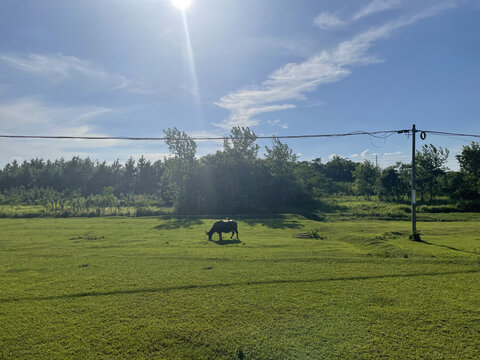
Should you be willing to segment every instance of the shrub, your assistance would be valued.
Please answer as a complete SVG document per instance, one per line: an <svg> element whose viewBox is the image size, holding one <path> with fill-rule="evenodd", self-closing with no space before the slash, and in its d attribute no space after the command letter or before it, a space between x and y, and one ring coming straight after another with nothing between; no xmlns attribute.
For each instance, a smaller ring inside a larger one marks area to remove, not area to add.
<svg viewBox="0 0 480 360"><path fill-rule="evenodd" d="M459 201L457 204L458 209L463 212L479 212L480 210L480 200L472 200L468 201Z"/></svg>
<svg viewBox="0 0 480 360"><path fill-rule="evenodd" d="M320 229L316 228L315 229L307 231L307 234L308 238L317 239L323 239L323 238L320 234Z"/></svg>
<svg viewBox="0 0 480 360"><path fill-rule="evenodd" d="M452 204L448 205L422 205L417 208L417 211L421 213L441 213L458 212L459 210L458 206L455 204Z"/></svg>

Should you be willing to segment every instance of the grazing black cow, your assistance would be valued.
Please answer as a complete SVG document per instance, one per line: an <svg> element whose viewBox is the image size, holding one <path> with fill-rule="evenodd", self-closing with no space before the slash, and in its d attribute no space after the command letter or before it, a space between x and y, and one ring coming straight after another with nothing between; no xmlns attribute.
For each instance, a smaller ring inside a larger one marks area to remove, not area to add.
<svg viewBox="0 0 480 360"><path fill-rule="evenodd" d="M209 240L212 240L212 236L215 232L219 234L219 240L222 241L222 233L227 233L231 232L232 233L231 238L233 238L233 236L236 232L237 241L238 237L237 222L233 220L223 221L222 220L214 223L214 224L210 230L210 231L206 232L209 238Z"/></svg>

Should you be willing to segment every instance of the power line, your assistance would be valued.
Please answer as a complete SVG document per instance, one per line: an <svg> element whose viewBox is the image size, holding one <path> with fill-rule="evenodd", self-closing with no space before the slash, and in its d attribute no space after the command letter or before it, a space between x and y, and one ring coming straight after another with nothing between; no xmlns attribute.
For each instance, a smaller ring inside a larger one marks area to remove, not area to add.
<svg viewBox="0 0 480 360"><path fill-rule="evenodd" d="M470 134L460 133L444 132L440 131L424 130L418 130L418 132L422 132L431 134L436 135L455 136L465 137L469 137L480 138L480 135L478 134Z"/></svg>
<svg viewBox="0 0 480 360"><path fill-rule="evenodd" d="M164 141L168 139L165 137L137 137L115 136L74 136L52 135L12 135L0 134L0 138L32 139L65 139L70 140L74 139L83 140L116 140L139 141ZM273 135L269 136L256 136L256 139L291 139L314 138L337 137L368 135L377 138L384 139L404 130L392 130L388 131L376 131L374 132L358 131L346 133L322 134L294 135L281 135L277 136ZM181 138L177 140L193 140L202 141L231 139L225 136L223 137L195 137Z"/></svg>
<svg viewBox="0 0 480 360"><path fill-rule="evenodd" d="M358 131L343 133L321 134L283 135L256 136L256 140L269 139L299 139L318 138L341 137L367 135L371 138L375 138L385 140L395 134L411 134L411 129L404 129L400 130L394 130L367 132L368 131ZM81 136L59 135L16 135L0 134L0 138L23 139L44 139L67 140L113 140L136 141L164 141L168 139L167 137L139 137L117 136ZM435 135L467 137L480 138L480 134L457 133L429 130L416 130L416 132ZM176 140L212 141L219 140L229 140L230 136L194 137L180 138ZM374 144L372 143L375 147L379 147Z"/></svg>

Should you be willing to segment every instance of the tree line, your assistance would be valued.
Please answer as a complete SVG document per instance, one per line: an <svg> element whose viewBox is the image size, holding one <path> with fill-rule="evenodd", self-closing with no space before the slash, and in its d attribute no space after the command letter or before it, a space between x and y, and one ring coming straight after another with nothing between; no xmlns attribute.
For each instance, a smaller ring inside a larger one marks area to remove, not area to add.
<svg viewBox="0 0 480 360"><path fill-rule="evenodd" d="M259 147L255 133L249 128L235 127L224 141L222 150L197 158L195 141L185 133L175 128L165 130L166 143L172 156L153 162L142 157L137 161L131 158L122 164L118 160L110 164L76 156L69 160L61 159L53 160L34 159L20 163L13 161L0 170L0 203L41 205L53 211L67 207L75 214L95 209L112 209L123 207L169 206L179 213L229 213L304 210L314 210L320 198L337 194L345 194L369 197L376 196L384 200L397 202L408 201L410 194L411 165L399 162L395 165L382 170L370 162L357 163L337 156L323 164L320 158L309 161L300 161L289 146L274 138L270 146L266 146L264 158L258 157ZM449 171L446 166L449 150L431 144L425 145L416 152L417 172L417 191L422 202L435 200L440 195L455 200L463 199L470 200L480 199L480 145L472 141L471 145L464 146L461 154L457 156L461 171Z"/></svg>

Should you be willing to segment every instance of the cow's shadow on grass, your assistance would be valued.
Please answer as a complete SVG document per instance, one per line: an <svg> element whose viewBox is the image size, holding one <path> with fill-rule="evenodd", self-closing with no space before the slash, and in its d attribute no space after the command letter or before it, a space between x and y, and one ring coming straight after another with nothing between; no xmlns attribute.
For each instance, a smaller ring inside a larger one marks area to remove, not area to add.
<svg viewBox="0 0 480 360"><path fill-rule="evenodd" d="M207 240L215 244L220 245L225 245L240 244L242 243L241 240L237 239L232 239L224 240L226 239L219 240L215 240L211 239L213 240Z"/></svg>
<svg viewBox="0 0 480 360"><path fill-rule="evenodd" d="M198 219L178 218L176 219L171 219L163 220L163 222L155 227L155 229L160 230L172 230L182 228L190 228L194 226L202 225L204 223L202 221Z"/></svg>

